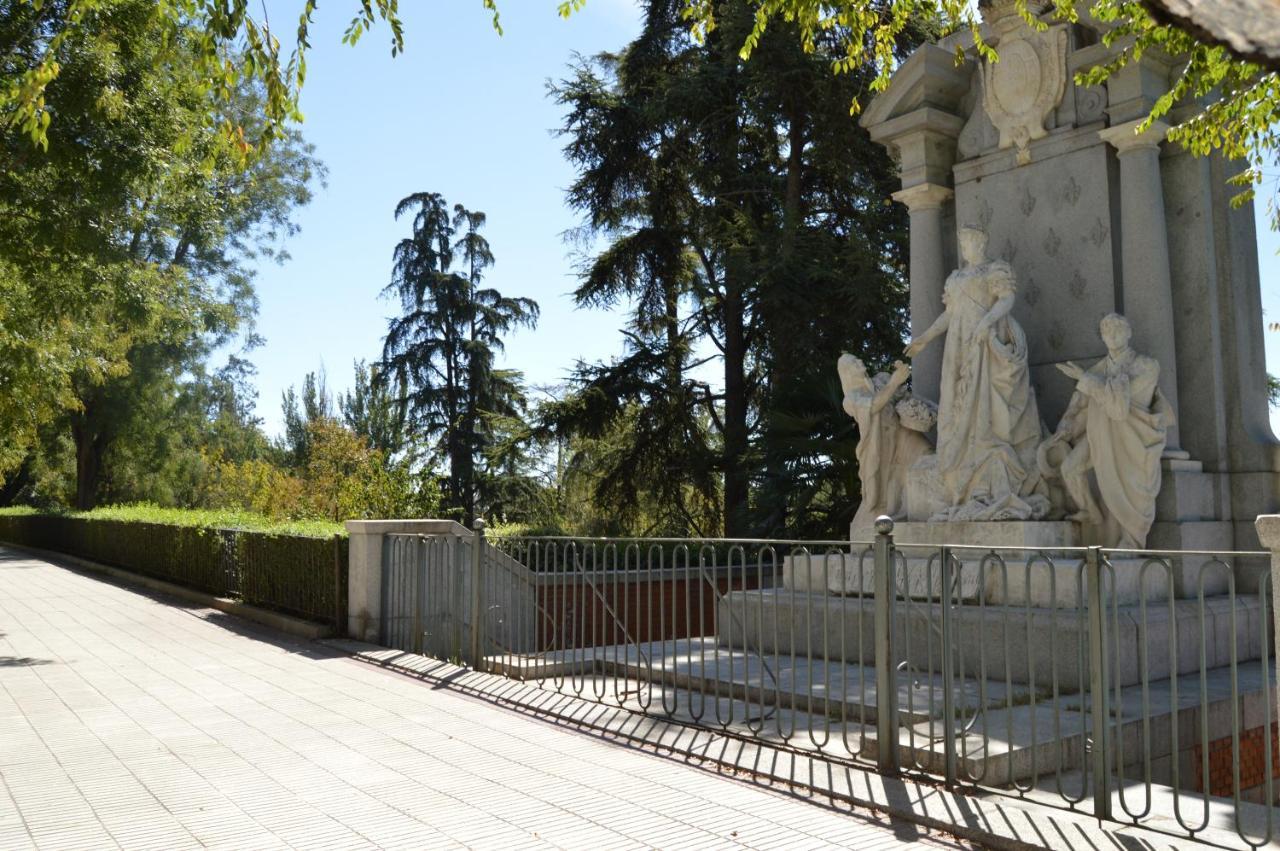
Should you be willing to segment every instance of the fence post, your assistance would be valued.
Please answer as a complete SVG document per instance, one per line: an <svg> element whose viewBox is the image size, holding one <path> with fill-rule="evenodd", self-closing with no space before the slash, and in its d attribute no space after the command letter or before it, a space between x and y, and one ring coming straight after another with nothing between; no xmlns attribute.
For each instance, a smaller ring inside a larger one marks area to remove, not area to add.
<svg viewBox="0 0 1280 851"><path fill-rule="evenodd" d="M390 600L391 593L390 584L392 565L392 550L395 545L395 539L380 535L380 602L379 615L377 623L378 635L378 644L382 646L389 646L389 638L390 630L389 626Z"/></svg>
<svg viewBox="0 0 1280 851"><path fill-rule="evenodd" d="M894 594L893 569L893 538L894 520L883 514L875 520L876 536L874 546L875 659L876 679L878 766L881 773L896 773L898 769L898 735L896 666L892 650Z"/></svg>
<svg viewBox="0 0 1280 851"><path fill-rule="evenodd" d="M1111 815L1110 781L1108 761L1109 735L1109 714L1106 661L1105 630L1106 618L1102 571L1101 547L1088 547L1086 559L1086 581L1089 615L1090 677L1091 704L1090 729L1092 743L1091 764L1093 779L1094 816L1100 819L1109 819Z"/></svg>
<svg viewBox="0 0 1280 851"><path fill-rule="evenodd" d="M952 610L953 564L950 547L943 546L941 551L940 589L941 653L941 670L943 689L943 719L944 775L946 786L953 786L957 776L957 764L954 695L954 644L952 622Z"/></svg>
<svg viewBox="0 0 1280 851"><path fill-rule="evenodd" d="M472 542L472 576L470 653L472 668L477 671L483 671L485 666L483 657L484 639L483 617L484 613L484 575L485 523L482 518L476 518L473 523L474 534Z"/></svg>
<svg viewBox="0 0 1280 851"><path fill-rule="evenodd" d="M412 584L413 602L412 617L414 634L412 641L412 652L419 654L424 653L424 630L423 617L424 601L426 590L426 551L429 539L425 536L419 536L414 539L414 557L412 561Z"/></svg>
<svg viewBox="0 0 1280 851"><path fill-rule="evenodd" d="M1280 659L1280 605L1275 605L1274 601L1280 598L1280 515L1261 515L1256 518L1255 525L1262 546L1271 550L1270 575L1271 579L1271 594L1273 603L1274 627L1271 633L1274 647L1270 648ZM1273 683L1276 689L1275 700L1280 708L1280 676ZM1267 582L1265 574L1260 580L1260 592Z"/></svg>

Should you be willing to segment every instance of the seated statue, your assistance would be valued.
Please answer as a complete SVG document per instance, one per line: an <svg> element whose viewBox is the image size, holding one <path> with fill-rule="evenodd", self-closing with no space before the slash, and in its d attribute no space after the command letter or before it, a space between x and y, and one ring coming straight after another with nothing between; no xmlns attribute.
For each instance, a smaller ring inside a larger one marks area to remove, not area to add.
<svg viewBox="0 0 1280 851"><path fill-rule="evenodd" d="M1155 505L1161 482L1160 459L1166 444L1167 429L1172 423L1172 410L1158 388L1159 364L1155 359L1138 354L1130 347L1131 325L1125 317L1112 313L1101 319L1100 332L1109 354L1087 371L1072 362L1058 364L1058 369L1078 382L1075 392L1055 434L1045 441L1038 454L1043 472L1060 474L1070 499L1079 509L1069 519L1101 528L1104 546L1129 549L1143 548L1155 515ZM1093 471L1102 505L1095 498L1088 474ZM1053 459L1066 451L1058 472Z"/></svg>
<svg viewBox="0 0 1280 851"><path fill-rule="evenodd" d="M900 391L910 374L910 366L897 361L892 375L882 373L870 378L862 361L847 352L837 362L842 386L844 410L857 421L859 440L856 452L863 498L853 521L855 529L870 528L878 516L885 515L901 520L906 516L905 491L906 472L917 459L933 450L921 431L904 426L894 406Z"/></svg>

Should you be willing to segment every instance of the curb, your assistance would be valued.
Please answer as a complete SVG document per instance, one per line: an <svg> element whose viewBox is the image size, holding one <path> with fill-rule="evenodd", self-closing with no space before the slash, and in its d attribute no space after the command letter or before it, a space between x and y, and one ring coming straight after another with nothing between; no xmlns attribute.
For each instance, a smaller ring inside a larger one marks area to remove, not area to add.
<svg viewBox="0 0 1280 851"><path fill-rule="evenodd" d="M141 587L207 608L214 609L280 631L297 638L312 640L333 637L334 627L317 623L182 586L169 582L68 554L6 542L0 542L0 549L8 549L28 553L58 564L105 576L120 582Z"/></svg>

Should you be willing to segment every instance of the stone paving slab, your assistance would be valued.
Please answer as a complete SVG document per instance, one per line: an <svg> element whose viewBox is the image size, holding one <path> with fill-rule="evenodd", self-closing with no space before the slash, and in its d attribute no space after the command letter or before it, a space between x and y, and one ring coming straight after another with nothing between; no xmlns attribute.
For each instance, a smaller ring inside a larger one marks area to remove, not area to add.
<svg viewBox="0 0 1280 851"><path fill-rule="evenodd" d="M363 660L438 685L487 698L515 710L576 728L595 731L606 739L636 743L655 752L668 754L736 778L746 778L756 785L786 790L826 805L865 807L930 828L957 834L985 847L1020 849L1192 849L1215 845L1224 848L1241 847L1230 825L1230 808L1215 807L1212 825L1199 835L1203 842L1151 830L1142 825L1100 822L1082 811L1064 809L1058 799L1035 790L1019 797L964 786L950 791L934 780L911 775L886 776L832 759L802 746L783 748L768 740L750 740L687 724L678 712L673 718L638 713L623 707L608 706L539 686L460 668L434 659L354 641L336 640L327 643L347 649Z"/></svg>
<svg viewBox="0 0 1280 851"><path fill-rule="evenodd" d="M448 668L429 681L401 676L355 660L345 648L300 641L227 615L132 590L11 550L0 549L0 848L340 848L857 847L966 847L956 839L831 798L796 797L789 786L742 782L546 719L553 713L513 712L502 703L451 686L470 676L500 686L499 678ZM653 720L632 716L621 723L640 731ZM592 718L603 708L574 708Z"/></svg>

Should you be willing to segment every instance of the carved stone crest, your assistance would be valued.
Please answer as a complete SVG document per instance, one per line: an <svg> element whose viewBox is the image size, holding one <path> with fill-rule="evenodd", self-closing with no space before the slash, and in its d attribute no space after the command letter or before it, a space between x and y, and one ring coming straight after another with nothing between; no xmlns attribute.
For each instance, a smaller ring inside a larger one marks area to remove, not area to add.
<svg viewBox="0 0 1280 851"><path fill-rule="evenodd" d="M1046 136L1045 121L1060 102L1065 91L1066 69L1067 27L1061 24L1042 32L1034 31L1016 16L1007 16L996 22L1001 32L996 48L999 59L994 63L983 61L983 106L998 133L1000 149L1016 146L1019 166L1030 162L1029 142Z"/></svg>

